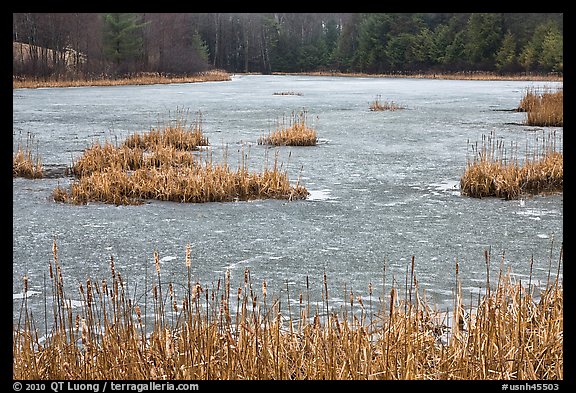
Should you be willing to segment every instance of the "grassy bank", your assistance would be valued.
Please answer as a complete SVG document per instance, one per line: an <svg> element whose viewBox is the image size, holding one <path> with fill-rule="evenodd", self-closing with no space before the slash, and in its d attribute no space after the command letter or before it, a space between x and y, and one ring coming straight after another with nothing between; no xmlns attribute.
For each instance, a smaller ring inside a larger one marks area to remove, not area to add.
<svg viewBox="0 0 576 393"><path fill-rule="evenodd" d="M454 307L451 313L440 312L428 303L417 278L414 257L404 287L393 286L379 296L370 282L366 298L345 289L349 302L337 311L330 310L329 300L334 296L325 273L322 280L322 306L310 305L308 279L305 290L291 295L287 284L287 300L268 292L266 281L254 282L248 269L244 271L244 281L234 286L228 271L218 282L208 285L191 280L193 262L196 258L188 244L180 282L169 282L162 278L160 257L155 250L153 256L155 270L139 288L145 287L146 296L133 297L111 257L109 279L88 278L75 289L66 286L55 240L49 269L52 316L45 316L52 326L48 335L40 338L26 295L31 284L25 276L23 282L24 294L17 323L13 323L13 379L59 380L126 379L275 379L279 380L332 379L435 380L457 379L474 380L563 380L563 284L559 277L562 259L562 252L555 272L549 270L546 286L537 292L531 276L524 282L515 282L509 272L501 271L496 284L486 280L486 293L465 305L461 294L458 262L455 267ZM81 308L67 307L71 298L80 299ZM485 251L486 270L489 277L490 255ZM179 297L174 289L182 286L186 289Z"/></svg>
<svg viewBox="0 0 576 393"><path fill-rule="evenodd" d="M445 73L423 72L396 72L375 74L352 72L324 71L316 72L290 73L283 73L277 72L273 74L282 75L299 75L322 76L353 77L378 78L405 78L428 79L468 80L503 80L536 81L563 81L563 74L528 74L524 73L512 74L503 74L491 72L476 71Z"/></svg>
<svg viewBox="0 0 576 393"><path fill-rule="evenodd" d="M21 79L13 78L13 89L22 88L61 87L96 86L138 85L160 84L205 82L216 81L227 81L231 79L230 74L222 70L212 70L188 76L172 76L155 73L140 73L134 76L119 78L112 78L105 76L98 78L67 80Z"/></svg>

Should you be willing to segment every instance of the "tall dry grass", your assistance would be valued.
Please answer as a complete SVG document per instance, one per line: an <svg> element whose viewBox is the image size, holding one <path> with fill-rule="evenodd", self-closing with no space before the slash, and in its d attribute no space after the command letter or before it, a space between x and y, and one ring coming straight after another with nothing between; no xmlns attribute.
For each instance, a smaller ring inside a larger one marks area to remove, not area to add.
<svg viewBox="0 0 576 393"><path fill-rule="evenodd" d="M534 88L528 88L517 109L527 113L526 120L526 125L548 127L546 126L563 127L563 89L558 89L544 88L541 92Z"/></svg>
<svg viewBox="0 0 576 393"><path fill-rule="evenodd" d="M90 379L219 379L226 380L267 379L287 380L322 379L444 380L449 379L480 380L563 380L563 284L559 277L562 260L561 250L555 277L551 274L551 260L546 286L537 291L530 275L527 282L515 282L510 273L501 271L495 287L486 279L486 293L468 304L463 303L457 262L453 311L447 313L429 305L417 279L414 258L403 289L395 285L379 298L379 306L372 308L373 286L368 287L369 300L345 289L350 302L338 311L329 310L329 284L325 273L322 282L322 308L310 304L308 278L305 291L291 298L287 283L287 300L269 293L266 282L254 283L249 270L244 270L244 281L234 286L229 273L210 286L191 280L194 255L188 244L180 282L167 282L162 278L160 258L155 250L153 255L155 270L145 281L145 297L134 298L111 257L109 279L88 279L79 285L75 295L65 286L55 240L49 268L52 306L50 332L44 337L39 337L37 322L29 309L26 295L22 300L18 322L13 324L13 379L55 380ZM72 296L81 299L81 308L68 307ZM489 278L490 253L485 251L486 272ZM24 296L31 283L24 277ZM182 286L186 289L179 296L175 289Z"/></svg>
<svg viewBox="0 0 576 393"><path fill-rule="evenodd" d="M118 78L112 78L105 75L97 78L56 80L36 79L13 78L13 89L20 88L60 87L97 86L139 85L181 83L190 83L220 81L227 81L231 79L230 74L223 70L211 70L198 73L188 76L173 76L156 73L139 73L128 77Z"/></svg>
<svg viewBox="0 0 576 393"><path fill-rule="evenodd" d="M285 117L282 122L282 123L278 125L275 131L271 132L266 136L261 136L258 140L258 144L263 145L274 145L279 146L283 145L294 146L314 146L317 142L317 134L315 129L308 126L307 123L307 111L305 110L298 112L292 112L287 125Z"/></svg>
<svg viewBox="0 0 576 393"><path fill-rule="evenodd" d="M13 177L23 177L33 179L43 177L43 166L39 155L38 150L33 158L33 152L34 136L28 132L25 145L22 144L21 137L18 142L16 150L13 154Z"/></svg>
<svg viewBox="0 0 576 393"><path fill-rule="evenodd" d="M135 133L128 137L119 147L107 142L101 145L98 141L85 151L82 157L73 164L72 172L76 177L68 191L59 186L52 193L54 201L78 204L85 204L92 201L114 204L140 204L147 200L171 201L185 203L218 202L257 199L284 199L293 200L307 198L308 190L298 182L291 184L287 171L278 161L278 154L275 155L273 164L269 167L267 157L263 171L259 173L249 170L245 153L243 149L237 168L233 169L227 162L226 151L222 162L214 162L212 152L195 152L199 146L208 145L208 140L202 133L201 122L197 121L193 126L186 128L181 122L142 134Z"/></svg>
<svg viewBox="0 0 576 393"><path fill-rule="evenodd" d="M531 153L527 146L523 162L518 158L516 153L517 147L513 145L507 150L503 142L498 140L494 132L487 136L483 134L481 147L476 143L472 145L473 158L468 160L465 171L460 180L460 188L463 195L480 198L485 197L499 197L507 200L516 199L525 194L531 194L561 192L563 188L563 158L561 138L558 142L556 132L552 131L547 135L536 139L538 144Z"/></svg>
<svg viewBox="0 0 576 393"><path fill-rule="evenodd" d="M381 101L381 95L378 95L375 99L375 100L370 103L369 109L372 111L395 111L400 109L404 109L404 107L393 101Z"/></svg>

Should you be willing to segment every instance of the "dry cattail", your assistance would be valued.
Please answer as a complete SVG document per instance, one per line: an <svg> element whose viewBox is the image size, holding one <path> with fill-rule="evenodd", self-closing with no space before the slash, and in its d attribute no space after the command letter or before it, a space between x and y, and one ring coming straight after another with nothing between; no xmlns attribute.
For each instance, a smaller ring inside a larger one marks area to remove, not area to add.
<svg viewBox="0 0 576 393"><path fill-rule="evenodd" d="M160 271L160 267L159 256L157 250L154 250L154 258L156 271L159 275Z"/></svg>
<svg viewBox="0 0 576 393"><path fill-rule="evenodd" d="M25 274L23 278L24 288L24 293L27 294L28 290L28 276L26 275Z"/></svg>
<svg viewBox="0 0 576 393"><path fill-rule="evenodd" d="M186 267L189 268L191 267L191 248L190 243L187 243L186 247L186 251L185 258Z"/></svg>
<svg viewBox="0 0 576 393"><path fill-rule="evenodd" d="M84 318L82 318L81 321L81 327L82 341L83 345L86 345L88 342L88 327Z"/></svg>
<svg viewBox="0 0 576 393"><path fill-rule="evenodd" d="M115 276L115 267L114 258L113 256L109 257L111 258L110 263L111 272L113 279Z"/></svg>
<svg viewBox="0 0 576 393"><path fill-rule="evenodd" d="M262 288L263 298L266 299L267 293L267 285L265 279L262 283Z"/></svg>
<svg viewBox="0 0 576 393"><path fill-rule="evenodd" d="M87 300L87 304L90 309L92 302L92 288L90 279L89 278L86 282Z"/></svg>

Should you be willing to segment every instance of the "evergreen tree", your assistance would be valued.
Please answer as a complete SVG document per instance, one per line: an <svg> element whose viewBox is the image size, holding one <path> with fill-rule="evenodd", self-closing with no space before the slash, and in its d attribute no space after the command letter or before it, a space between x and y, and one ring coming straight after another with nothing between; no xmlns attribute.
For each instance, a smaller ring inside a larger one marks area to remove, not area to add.
<svg viewBox="0 0 576 393"><path fill-rule="evenodd" d="M110 13L104 15L104 35L103 40L105 57L115 65L115 72L125 72L133 70L136 62L141 59L143 52L142 24L138 22L138 15L131 13Z"/></svg>
<svg viewBox="0 0 576 393"><path fill-rule="evenodd" d="M495 59L496 67L500 72L512 72L516 70L517 64L516 45L516 41L514 35L510 32L508 32L503 39L502 44L496 55Z"/></svg>
<svg viewBox="0 0 576 393"><path fill-rule="evenodd" d="M501 28L502 23L500 14L488 13L473 13L469 19L466 31L466 37L465 54L470 65L479 70L485 70L493 68L495 55L498 50L501 46L502 37Z"/></svg>
<svg viewBox="0 0 576 393"><path fill-rule="evenodd" d="M520 57L520 63L527 72L538 71L542 72L563 71L563 38L557 24L550 20L537 26L530 41L522 50Z"/></svg>

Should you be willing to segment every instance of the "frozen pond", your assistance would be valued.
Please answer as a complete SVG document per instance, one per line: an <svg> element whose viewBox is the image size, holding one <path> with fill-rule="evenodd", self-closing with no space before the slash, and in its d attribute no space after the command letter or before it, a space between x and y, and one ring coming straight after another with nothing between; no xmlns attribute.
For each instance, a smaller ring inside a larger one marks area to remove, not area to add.
<svg viewBox="0 0 576 393"><path fill-rule="evenodd" d="M30 277L30 307L39 307L35 315L42 315L45 297L51 299L50 288L42 287L52 255L52 241L56 238L68 294L77 296L77 286L89 277L98 281L109 276L110 255L125 280L141 294L147 272L150 277L154 267L153 250L159 250L163 280L182 284L186 283L185 251L188 241L192 249L193 278L209 286L230 271L233 284L240 287L246 267L257 287L266 279L269 293L285 297L287 282L294 300L308 279L319 300L324 271L327 275L332 307L345 300L344 288L367 297L369 282L374 286L374 298L382 295L383 270L386 265L386 288L393 282L402 289L413 255L420 288L440 307L450 307L455 283L455 264L458 260L465 300L484 290L487 276L483 250L492 249L491 272L496 275L501 265L524 282L530 273L530 259L534 258L532 283L546 281L550 264L555 275L563 236L563 194L531 197L522 202L461 197L458 184L471 152L468 146L493 131L507 144L515 140L521 148L551 129L522 126L525 114L514 111L529 86L555 86L550 82L356 78L241 75L226 82L141 86L18 89L13 91L13 145L33 133L41 159L46 167L66 167L96 140L121 141L133 132L142 132L163 124L179 110L189 111L191 123L201 111L204 130L216 160L226 145L233 168L242 147L249 153L251 167L260 171L276 152L294 183L298 177L311 193L307 200L290 202L273 200L228 203L182 204L155 201L139 206L118 206L93 203L82 207L53 202L51 192L58 185L68 185L69 177L34 180L13 178L13 307L16 320L22 297L22 276ZM309 124L316 129L320 140L318 146L272 148L256 144L260 136L275 128L277 121L305 108ZM371 112L368 105L378 96L406 107L398 111ZM560 138L564 129L555 129Z"/></svg>

